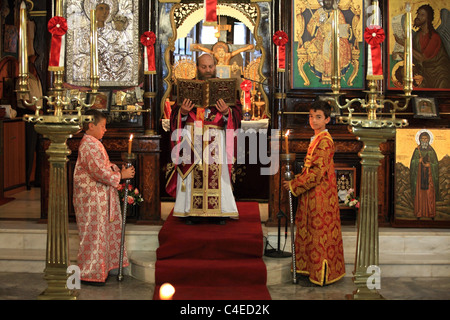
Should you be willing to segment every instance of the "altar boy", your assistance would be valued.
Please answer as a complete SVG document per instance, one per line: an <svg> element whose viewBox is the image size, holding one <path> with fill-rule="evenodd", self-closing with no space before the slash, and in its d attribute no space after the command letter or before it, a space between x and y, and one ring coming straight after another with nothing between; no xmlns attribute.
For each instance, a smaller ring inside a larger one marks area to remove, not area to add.
<svg viewBox="0 0 450 320"><path fill-rule="evenodd" d="M296 225L295 252L296 256L296 272L303 276L299 277L300 285L311 286L311 283L322 286L338 281L345 275L345 266L343 252L343 247L335 171L333 158L335 150L334 143L326 127L330 120L331 107L327 102L318 100L311 105L309 113L309 123L315 134L311 139L304 162L303 171L292 180L283 182L283 186L299 198L295 221Z"/></svg>
<svg viewBox="0 0 450 320"><path fill-rule="evenodd" d="M114 164L110 162L108 154L101 141L106 131L106 116L98 110L92 109L84 114L94 116L94 122L85 123L83 128L85 132L78 149L78 156L74 173L74 182L73 201L76 217L80 242L78 254L78 265L81 271L81 279L82 283L98 285L103 285L108 277L108 272L119 267L119 257L121 240L122 224L119 195L117 189L122 179L130 179L134 177L135 171L134 167L125 168L123 165L121 170ZM123 266L128 266L128 261L126 252L124 252Z"/></svg>

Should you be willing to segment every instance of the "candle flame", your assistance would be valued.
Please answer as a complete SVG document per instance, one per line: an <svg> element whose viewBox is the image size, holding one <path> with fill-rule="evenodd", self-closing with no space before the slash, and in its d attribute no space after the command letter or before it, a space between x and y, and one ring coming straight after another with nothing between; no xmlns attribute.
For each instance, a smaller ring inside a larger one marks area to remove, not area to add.
<svg viewBox="0 0 450 320"><path fill-rule="evenodd" d="M290 132L290 130L287 130L285 134L286 137L289 136Z"/></svg>
<svg viewBox="0 0 450 320"><path fill-rule="evenodd" d="M133 139L133 134L131 134L129 140L132 141Z"/></svg>
<svg viewBox="0 0 450 320"><path fill-rule="evenodd" d="M175 288L169 283L165 283L161 285L160 290L160 299L163 300L171 300L175 292Z"/></svg>

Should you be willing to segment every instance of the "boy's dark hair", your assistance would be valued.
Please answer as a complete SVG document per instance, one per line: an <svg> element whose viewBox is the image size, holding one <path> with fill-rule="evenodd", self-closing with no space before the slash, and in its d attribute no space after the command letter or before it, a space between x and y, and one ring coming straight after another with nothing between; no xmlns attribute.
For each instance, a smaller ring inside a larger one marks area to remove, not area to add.
<svg viewBox="0 0 450 320"><path fill-rule="evenodd" d="M331 106L327 101L323 100L317 100L310 106L309 110L313 110L315 111L322 110L325 116L325 118L329 118L331 115Z"/></svg>
<svg viewBox="0 0 450 320"><path fill-rule="evenodd" d="M95 125L97 125L102 119L106 119L106 115L104 114L100 111L96 109L89 109L83 114L86 115L90 115L94 118L92 123ZM89 128L89 123L91 122L84 122L83 125L83 131L87 131Z"/></svg>

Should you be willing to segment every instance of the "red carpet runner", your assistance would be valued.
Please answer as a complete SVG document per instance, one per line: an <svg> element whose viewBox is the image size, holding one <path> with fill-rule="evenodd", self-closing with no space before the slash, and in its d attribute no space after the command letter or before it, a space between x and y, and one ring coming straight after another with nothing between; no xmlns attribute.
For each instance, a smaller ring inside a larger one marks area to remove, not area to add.
<svg viewBox="0 0 450 320"><path fill-rule="evenodd" d="M239 220L228 219L226 225L219 225L208 223L201 223L187 226L182 218L173 217L172 212L161 229L159 235L159 247L157 251L157 259L155 267L155 290L154 299L159 299L159 289L162 284L167 282L173 285L176 291L173 297L174 300L267 300L271 299L266 284L267 274L266 267L262 259L263 249L263 238L258 203L252 202L238 202Z"/></svg>

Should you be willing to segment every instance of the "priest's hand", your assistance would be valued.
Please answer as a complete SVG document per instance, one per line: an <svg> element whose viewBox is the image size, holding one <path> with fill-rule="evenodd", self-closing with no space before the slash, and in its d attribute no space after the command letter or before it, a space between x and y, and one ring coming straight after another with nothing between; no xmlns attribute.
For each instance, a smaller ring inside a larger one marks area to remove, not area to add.
<svg viewBox="0 0 450 320"><path fill-rule="evenodd" d="M229 108L227 104L225 103L223 99L219 99L216 103L216 106L217 110L225 116L227 116L229 113Z"/></svg>
<svg viewBox="0 0 450 320"><path fill-rule="evenodd" d="M282 184L284 188L288 191L290 190L290 181L283 181Z"/></svg>
<svg viewBox="0 0 450 320"><path fill-rule="evenodd" d="M135 174L135 170L134 166L126 167L124 166L126 165L122 165L121 174L121 178L126 180L127 179L131 179L133 178Z"/></svg>
<svg viewBox="0 0 450 320"><path fill-rule="evenodd" d="M194 107L195 106L193 102L189 99L184 99L184 100L181 106L180 111L183 116L187 115Z"/></svg>

